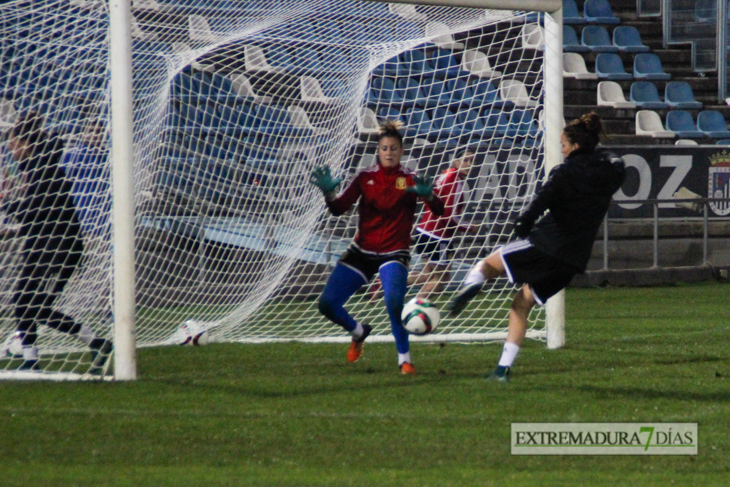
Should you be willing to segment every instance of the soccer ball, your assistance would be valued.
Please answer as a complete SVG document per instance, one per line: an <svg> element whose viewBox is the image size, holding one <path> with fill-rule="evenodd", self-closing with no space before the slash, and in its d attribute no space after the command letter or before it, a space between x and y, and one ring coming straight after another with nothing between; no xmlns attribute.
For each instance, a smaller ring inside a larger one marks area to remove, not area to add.
<svg viewBox="0 0 730 487"><path fill-rule="evenodd" d="M436 329L440 320L440 315L438 309L429 300L425 299L414 298L405 304L402 313L402 322L404 327L410 334L419 335L427 335Z"/></svg>
<svg viewBox="0 0 730 487"><path fill-rule="evenodd" d="M209 332L206 323L194 319L190 319L181 324L175 334L174 342L179 345L183 346L188 345L198 346L207 345L209 342Z"/></svg>
<svg viewBox="0 0 730 487"><path fill-rule="evenodd" d="M22 345L22 332L15 332L8 337L3 343L0 347L0 359L7 358L22 358L23 354Z"/></svg>

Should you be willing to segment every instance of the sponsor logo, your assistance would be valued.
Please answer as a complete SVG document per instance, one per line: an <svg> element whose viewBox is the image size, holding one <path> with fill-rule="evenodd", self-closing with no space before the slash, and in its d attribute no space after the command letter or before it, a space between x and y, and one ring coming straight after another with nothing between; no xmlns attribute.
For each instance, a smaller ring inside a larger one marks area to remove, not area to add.
<svg viewBox="0 0 730 487"><path fill-rule="evenodd" d="M730 198L730 153L723 151L710 156L711 165L708 170L708 198ZM730 214L730 201L710 201L709 206L716 215L725 216Z"/></svg>
<svg viewBox="0 0 730 487"><path fill-rule="evenodd" d="M516 455L698 455L698 430L697 423L511 423L511 454Z"/></svg>

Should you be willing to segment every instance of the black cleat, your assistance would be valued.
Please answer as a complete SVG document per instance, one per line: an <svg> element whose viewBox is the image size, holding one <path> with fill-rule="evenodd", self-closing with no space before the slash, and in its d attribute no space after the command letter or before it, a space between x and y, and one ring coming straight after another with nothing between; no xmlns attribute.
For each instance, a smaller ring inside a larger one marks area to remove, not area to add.
<svg viewBox="0 0 730 487"><path fill-rule="evenodd" d="M17 370L22 371L40 371L40 367L38 359L32 359L28 360L24 360L20 365Z"/></svg>
<svg viewBox="0 0 730 487"><path fill-rule="evenodd" d="M88 372L94 374L101 373L113 349L113 344L111 340L100 338L95 338L90 342L89 346L91 350L92 358L92 363Z"/></svg>
<svg viewBox="0 0 730 487"><path fill-rule="evenodd" d="M504 366L498 366L491 374L487 376L487 380L490 381L505 383L509 382L511 373L511 368Z"/></svg>
<svg viewBox="0 0 730 487"><path fill-rule="evenodd" d="M453 296L451 300L446 306L449 316L458 316L466 307L472 299L478 295L484 285L475 283L467 286L463 288L455 294Z"/></svg>

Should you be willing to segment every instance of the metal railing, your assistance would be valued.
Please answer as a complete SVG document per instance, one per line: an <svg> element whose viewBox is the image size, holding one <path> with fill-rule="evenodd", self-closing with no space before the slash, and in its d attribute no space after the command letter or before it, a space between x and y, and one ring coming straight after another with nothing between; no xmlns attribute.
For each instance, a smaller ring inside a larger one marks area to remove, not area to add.
<svg viewBox="0 0 730 487"><path fill-rule="evenodd" d="M707 265L709 252L708 250L709 232L709 207L710 203L730 203L730 198L695 198L691 199L653 199L631 200L616 200L612 201L612 205L631 203L651 204L653 208L653 216L652 221L653 225L652 238L652 268L659 268L659 208L660 204L675 203L673 204L682 203L702 206L702 265ZM603 227L603 268L600 270L609 270L609 262L608 258L609 250L609 216L607 212L604 218ZM717 221L725 221L730 222L730 217L725 218L719 217Z"/></svg>

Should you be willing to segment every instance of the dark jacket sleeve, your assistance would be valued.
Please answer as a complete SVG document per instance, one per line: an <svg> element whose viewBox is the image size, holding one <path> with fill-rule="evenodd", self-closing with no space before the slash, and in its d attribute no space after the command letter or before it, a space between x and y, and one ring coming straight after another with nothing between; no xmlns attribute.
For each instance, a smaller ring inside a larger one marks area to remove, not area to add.
<svg viewBox="0 0 730 487"><path fill-rule="evenodd" d="M548 180L536 194L534 198L528 207L519 218L530 228L534 223L551 205L560 194L562 189L565 184L565 166L559 165L552 170Z"/></svg>
<svg viewBox="0 0 730 487"><path fill-rule="evenodd" d="M430 201L424 200L426 204L430 210L434 215L439 216L443 215L445 207L443 200L441 200L439 196L434 192L433 197Z"/></svg>

